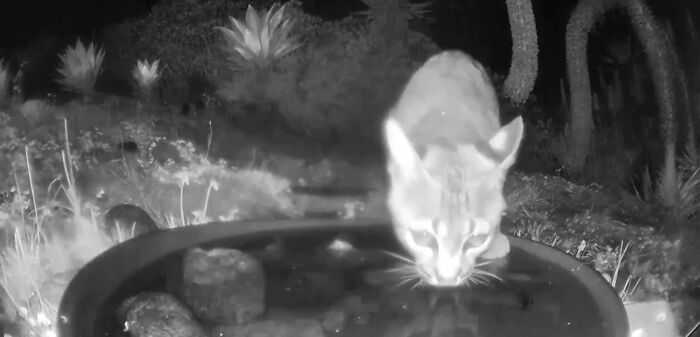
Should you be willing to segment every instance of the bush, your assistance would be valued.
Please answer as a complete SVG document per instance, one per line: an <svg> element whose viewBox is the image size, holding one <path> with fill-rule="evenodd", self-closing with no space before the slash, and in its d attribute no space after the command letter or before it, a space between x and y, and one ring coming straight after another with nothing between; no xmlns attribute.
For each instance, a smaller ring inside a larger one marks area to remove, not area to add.
<svg viewBox="0 0 700 337"><path fill-rule="evenodd" d="M193 77L209 79L218 76L220 71L224 67L225 55L221 49L217 47L220 40L219 32L214 27L227 24L229 16L244 12L247 3L240 1L215 0L209 1L179 0L159 1L151 8L151 12L146 16L129 20L110 27L104 33L105 44L113 55L108 61L117 73L128 77L137 59L159 59L162 67L162 77L161 86L163 99L180 102L181 98L190 96L191 87L189 80Z"/></svg>
<svg viewBox="0 0 700 337"><path fill-rule="evenodd" d="M292 129L310 136L326 139L334 135L342 137L376 137L378 131L374 127L394 101L408 76L438 48L423 35L413 32L407 33L407 42L390 45L383 43L371 21L365 18L350 17L334 22L327 22L304 13L297 8L291 7L291 13L297 23L293 32L301 36L303 45L296 51L273 66L262 69L243 69L232 71L231 80L220 83L218 93L224 100L251 103L261 106L271 106Z"/></svg>

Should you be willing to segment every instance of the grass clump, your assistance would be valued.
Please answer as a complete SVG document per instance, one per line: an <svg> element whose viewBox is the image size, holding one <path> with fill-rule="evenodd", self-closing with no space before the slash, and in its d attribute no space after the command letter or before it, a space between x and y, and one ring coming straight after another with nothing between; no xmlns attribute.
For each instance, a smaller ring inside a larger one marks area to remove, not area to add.
<svg viewBox="0 0 700 337"><path fill-rule="evenodd" d="M70 156L62 153L67 185L61 184L60 188L64 193L65 199L47 200L40 208L32 176L29 150L25 148L29 186L31 200L25 200L18 181L14 200L8 204L4 204L0 214L4 214L5 226L5 233L11 233L12 237L0 254L0 283L7 297L4 305L15 332L25 336L55 336L54 319L57 315L58 303L73 274L83 265L113 244L112 240L98 229L95 217L87 217L78 197L71 179L72 171L68 166ZM69 216L61 214L65 211L71 211Z"/></svg>
<svg viewBox="0 0 700 337"><path fill-rule="evenodd" d="M0 284L7 295L4 304L13 323L10 331L17 336L51 336L55 333L53 320L62 294L75 272L98 254L118 243L134 237L127 225L115 231L105 231L103 215L112 203L97 205L81 186L80 176L95 169L95 163L86 162L85 154L74 156L71 142L68 136L68 121L64 120L63 139L61 152L62 175L50 182L46 193L38 193L29 147L25 146L24 168L26 179L16 179L11 202L0 204L0 222L11 238L0 254ZM135 166L128 169L130 175L114 178L142 188L125 193L151 213L162 227L174 227L200 224L212 221L224 221L273 215L292 216L298 213L291 201L288 180L252 167L233 167L223 160L212 161L191 142L180 140L168 142L136 132L141 135L140 141L168 144L173 151L163 160L160 146L145 146L142 157L128 162ZM107 165L123 165L120 160L101 163ZM107 188L106 193L115 196L114 190ZM91 133L94 137L103 133Z"/></svg>

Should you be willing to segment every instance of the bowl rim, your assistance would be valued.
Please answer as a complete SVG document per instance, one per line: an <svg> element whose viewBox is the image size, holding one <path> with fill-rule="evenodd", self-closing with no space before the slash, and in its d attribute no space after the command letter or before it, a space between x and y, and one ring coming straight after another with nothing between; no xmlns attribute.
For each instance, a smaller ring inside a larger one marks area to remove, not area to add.
<svg viewBox="0 0 700 337"><path fill-rule="evenodd" d="M106 289L116 290L139 270L173 254L195 246L205 245L227 238L257 236L314 230L331 231L348 231L391 229L391 221L383 218L328 219L324 218L244 220L239 221L217 222L176 228L148 233L118 244L108 249L87 263L76 273L63 293L57 314L57 336L62 337L93 337L98 308L102 307L112 294L104 291ZM550 262L575 274L599 308L603 320L602 324L617 337L628 337L629 329L627 315L623 303L609 283L597 272L568 254L539 242L507 235L512 246L522 250L538 259ZM80 317L81 321L89 323L74 324L72 317Z"/></svg>

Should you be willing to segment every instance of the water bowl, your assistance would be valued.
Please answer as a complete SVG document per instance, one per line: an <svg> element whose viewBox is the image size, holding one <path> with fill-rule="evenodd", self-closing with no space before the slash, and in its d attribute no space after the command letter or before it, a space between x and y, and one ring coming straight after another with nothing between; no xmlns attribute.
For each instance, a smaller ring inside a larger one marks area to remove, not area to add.
<svg viewBox="0 0 700 337"><path fill-rule="evenodd" d="M628 337L628 322L624 307L614 291L599 274L567 255L548 246L510 236L512 250L508 258L495 262L498 277L463 287L437 289L420 284L403 272L409 269L390 252L404 254L385 219L305 219L214 223L145 234L113 247L84 266L69 284L59 306L58 337L163 336L251 336L300 337L336 336L387 337L455 336L474 337L504 336L535 337Z"/></svg>

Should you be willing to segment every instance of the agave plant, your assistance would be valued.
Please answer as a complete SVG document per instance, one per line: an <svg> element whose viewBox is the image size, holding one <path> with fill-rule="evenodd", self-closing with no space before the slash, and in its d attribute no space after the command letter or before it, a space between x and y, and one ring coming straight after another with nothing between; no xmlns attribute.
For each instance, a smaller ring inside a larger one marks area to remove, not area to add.
<svg viewBox="0 0 700 337"><path fill-rule="evenodd" d="M3 105L7 103L9 96L9 87L10 81L9 74L9 70L5 63L3 59L0 59L0 105Z"/></svg>
<svg viewBox="0 0 700 337"><path fill-rule="evenodd" d="M79 93L83 95L88 96L94 93L94 87L98 76L100 72L105 53L102 48L97 49L92 41L86 49L84 45L79 38L74 47L69 46L60 57L62 63L58 71L62 77L58 81L65 89Z"/></svg>
<svg viewBox="0 0 700 337"><path fill-rule="evenodd" d="M245 23L230 16L231 28L215 27L223 33L229 52L233 55L239 55L245 60L259 66L263 66L290 53L300 46L295 37L289 35L295 21L285 13L288 3L281 5L274 3L265 13L259 13L250 4L246 10Z"/></svg>
<svg viewBox="0 0 700 337"><path fill-rule="evenodd" d="M133 70L132 75L136 83L138 92L141 97L145 99L149 99L154 87L161 75L159 68L159 61L158 59L151 63L147 60L138 60L136 65Z"/></svg>

